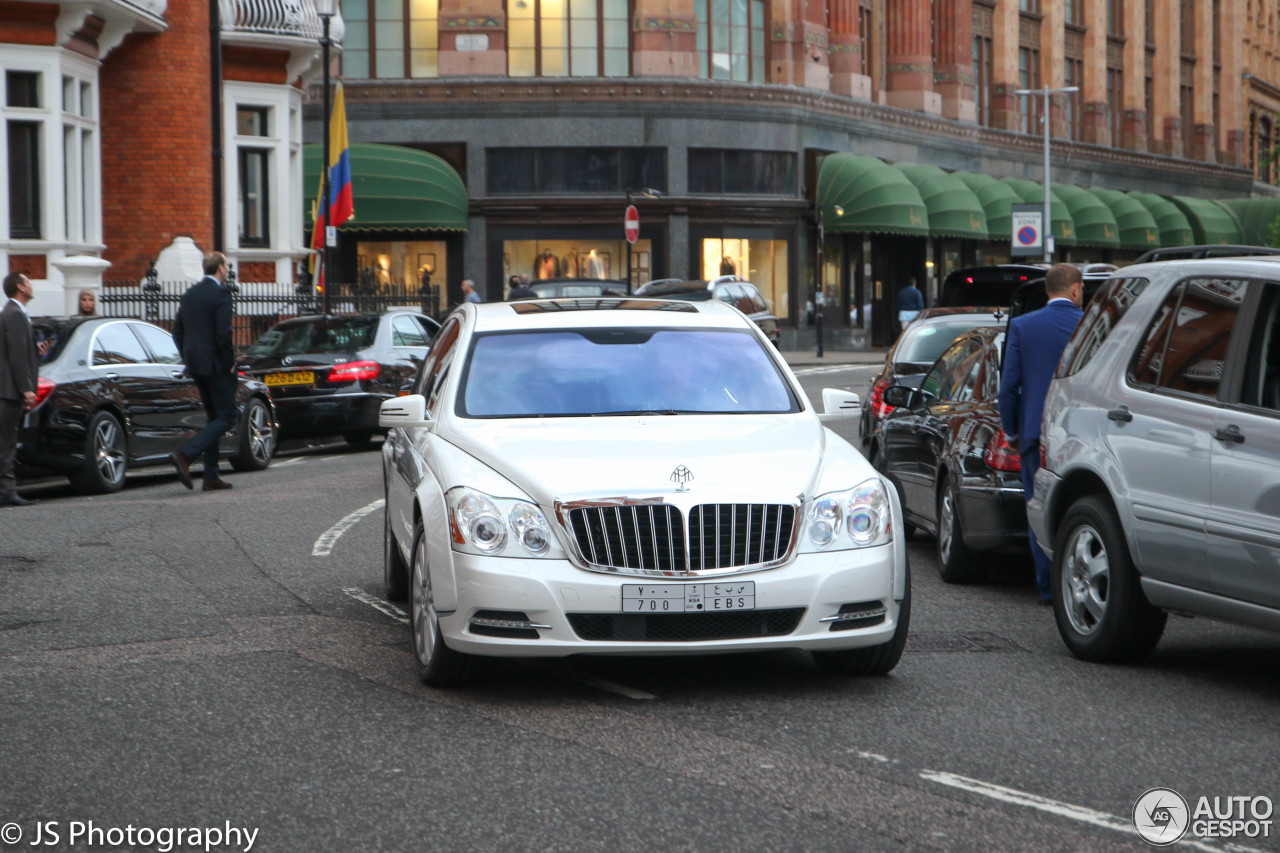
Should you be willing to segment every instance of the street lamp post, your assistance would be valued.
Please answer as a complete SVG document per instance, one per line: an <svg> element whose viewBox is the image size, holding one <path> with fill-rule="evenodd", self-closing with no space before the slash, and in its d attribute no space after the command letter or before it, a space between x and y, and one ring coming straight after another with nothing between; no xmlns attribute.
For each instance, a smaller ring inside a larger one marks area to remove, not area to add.
<svg viewBox="0 0 1280 853"><path fill-rule="evenodd" d="M331 232L328 214L331 208L329 172L330 154L331 93L330 88L330 25L332 16L336 13L336 0L315 0L316 11L322 20L322 34L321 38L323 75L322 162L321 194L322 206L320 213L325 217L325 233L321 235L321 267L324 278L322 294L322 313L328 315L330 306L330 292L334 277L331 264L330 237Z"/></svg>
<svg viewBox="0 0 1280 853"><path fill-rule="evenodd" d="M1043 145L1044 169L1043 186L1044 192L1042 221L1041 228L1044 251L1044 260L1047 264L1052 261L1052 252L1050 246L1051 231L1050 148L1050 96L1059 93L1076 93L1080 88L1075 86L1054 88L1046 86L1040 89L1023 89L1015 90L1015 94L1020 96L1043 95Z"/></svg>

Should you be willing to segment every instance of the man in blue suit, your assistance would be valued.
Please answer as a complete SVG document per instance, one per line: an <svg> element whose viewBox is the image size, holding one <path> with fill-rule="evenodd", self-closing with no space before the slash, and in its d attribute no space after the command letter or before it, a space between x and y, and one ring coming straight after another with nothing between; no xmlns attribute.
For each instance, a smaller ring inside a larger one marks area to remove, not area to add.
<svg viewBox="0 0 1280 853"><path fill-rule="evenodd" d="M1049 300L1045 307L1012 320L1008 327L1005 356L998 397L1002 426L1008 440L1018 447L1021 460L1021 473L1025 500L1032 498L1034 478L1039 466L1039 446L1043 411L1048 389L1066 345L1082 315L1083 280L1080 271L1072 264L1060 263L1049 268L1045 280L1045 290ZM1029 530L1030 542L1041 603L1050 604L1052 600L1050 578L1051 562L1036 541L1034 533Z"/></svg>

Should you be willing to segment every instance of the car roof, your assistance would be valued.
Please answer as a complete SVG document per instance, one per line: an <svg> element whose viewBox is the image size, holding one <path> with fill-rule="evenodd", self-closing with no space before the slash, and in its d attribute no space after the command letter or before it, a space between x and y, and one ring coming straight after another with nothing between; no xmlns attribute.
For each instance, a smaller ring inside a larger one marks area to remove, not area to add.
<svg viewBox="0 0 1280 853"><path fill-rule="evenodd" d="M931 321L941 321L962 318L995 316L1002 317L1007 316L1008 308L999 306L948 306L923 309L911 323L921 323Z"/></svg>
<svg viewBox="0 0 1280 853"><path fill-rule="evenodd" d="M1151 250L1138 257L1133 264L1140 264L1163 260L1179 260L1276 255L1280 254L1280 249L1263 246L1235 244L1202 244L1196 245L1172 247L1163 247Z"/></svg>
<svg viewBox="0 0 1280 853"><path fill-rule="evenodd" d="M500 331L597 328L611 326L637 328L642 327L736 329L754 329L754 324L730 306L716 302L689 302L637 297L596 297L584 299L571 298L526 300L511 302L469 303L459 307L465 317L470 317L475 331L480 333Z"/></svg>

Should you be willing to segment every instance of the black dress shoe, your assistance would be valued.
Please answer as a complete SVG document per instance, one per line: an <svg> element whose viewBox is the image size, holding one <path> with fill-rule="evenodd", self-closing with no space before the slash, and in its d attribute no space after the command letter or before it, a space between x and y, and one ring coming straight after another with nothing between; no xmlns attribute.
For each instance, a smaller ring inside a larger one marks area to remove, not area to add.
<svg viewBox="0 0 1280 853"><path fill-rule="evenodd" d="M203 480L202 491L228 490L233 488L232 484L219 478L212 480Z"/></svg>
<svg viewBox="0 0 1280 853"><path fill-rule="evenodd" d="M186 456L179 451L175 450L170 455L171 460L176 468L179 481L189 490L193 489L193 482L189 472L189 462Z"/></svg>
<svg viewBox="0 0 1280 853"><path fill-rule="evenodd" d="M27 499L15 493L9 498L0 503L0 507L7 506L29 506L37 504L39 501L36 499Z"/></svg>

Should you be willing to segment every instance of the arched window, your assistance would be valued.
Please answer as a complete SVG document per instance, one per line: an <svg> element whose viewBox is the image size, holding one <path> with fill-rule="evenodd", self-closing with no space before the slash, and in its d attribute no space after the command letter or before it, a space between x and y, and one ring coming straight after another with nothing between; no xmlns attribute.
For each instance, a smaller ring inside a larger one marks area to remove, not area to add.
<svg viewBox="0 0 1280 853"><path fill-rule="evenodd" d="M507 0L507 17L508 75L514 77L625 77L630 75L630 51L628 17L628 0Z"/></svg>
<svg viewBox="0 0 1280 853"><path fill-rule="evenodd" d="M745 82L765 82L765 0L694 0L698 25L696 41L700 78Z"/></svg>

